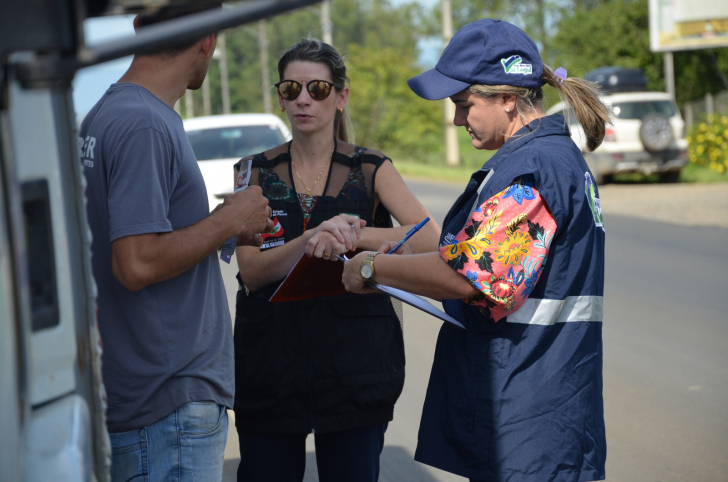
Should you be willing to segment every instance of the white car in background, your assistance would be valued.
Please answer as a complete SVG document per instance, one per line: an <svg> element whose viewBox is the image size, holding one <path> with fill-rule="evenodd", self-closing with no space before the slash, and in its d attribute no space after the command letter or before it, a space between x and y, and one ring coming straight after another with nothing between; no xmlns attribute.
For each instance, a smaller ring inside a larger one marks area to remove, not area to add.
<svg viewBox="0 0 728 482"><path fill-rule="evenodd" d="M635 80L635 75L640 71L610 67L588 72L585 78L601 84L606 91L601 100L612 109L613 123L607 125L603 143L594 152L587 152L586 139L573 111L565 109L564 103L559 103L549 109L547 114L562 113L569 124L572 138L583 153L597 184L609 182L614 174L627 173L658 174L661 182L677 182L682 168L686 165L688 158L688 143L684 136L685 124L671 95L667 93L645 91L646 81Z"/></svg>
<svg viewBox="0 0 728 482"><path fill-rule="evenodd" d="M233 165L243 157L262 152L285 142L291 139L290 131L284 122L278 117L272 114L231 114L191 118L184 121L184 128L195 154L206 185L210 210L222 202L224 197L233 192L234 180Z"/></svg>

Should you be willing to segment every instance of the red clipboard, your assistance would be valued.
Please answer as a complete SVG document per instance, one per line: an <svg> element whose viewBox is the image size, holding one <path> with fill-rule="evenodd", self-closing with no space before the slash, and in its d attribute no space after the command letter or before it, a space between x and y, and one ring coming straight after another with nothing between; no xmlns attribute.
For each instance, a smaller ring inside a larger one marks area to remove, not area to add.
<svg viewBox="0 0 728 482"><path fill-rule="evenodd" d="M338 260L334 261L314 257L308 258L304 252L298 261L271 297L269 302L288 302L347 293L342 281L344 263ZM362 251L358 250L347 254L350 258Z"/></svg>

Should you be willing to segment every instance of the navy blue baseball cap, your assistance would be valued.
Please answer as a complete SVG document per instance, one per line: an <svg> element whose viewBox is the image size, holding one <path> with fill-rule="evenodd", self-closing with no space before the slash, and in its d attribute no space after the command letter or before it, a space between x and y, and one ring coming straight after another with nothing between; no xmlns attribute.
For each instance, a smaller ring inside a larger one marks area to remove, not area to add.
<svg viewBox="0 0 728 482"><path fill-rule="evenodd" d="M542 86L543 64L536 45L523 31L514 25L501 20L483 19L464 26L454 35L434 68L408 80L408 84L414 93L423 98L430 100L444 99L460 92L474 84L518 86L528 88L538 88Z"/></svg>

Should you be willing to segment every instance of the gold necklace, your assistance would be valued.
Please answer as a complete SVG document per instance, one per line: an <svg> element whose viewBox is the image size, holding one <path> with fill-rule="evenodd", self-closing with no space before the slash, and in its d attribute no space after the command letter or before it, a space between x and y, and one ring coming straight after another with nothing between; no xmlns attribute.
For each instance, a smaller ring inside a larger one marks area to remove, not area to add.
<svg viewBox="0 0 728 482"><path fill-rule="evenodd" d="M326 168L331 160L333 156L333 151L329 162L325 163L316 180L310 188L308 188L298 172L292 159L291 160L293 167L294 171L306 190L308 196L311 196L311 192L317 183ZM336 145L334 149L336 149Z"/></svg>

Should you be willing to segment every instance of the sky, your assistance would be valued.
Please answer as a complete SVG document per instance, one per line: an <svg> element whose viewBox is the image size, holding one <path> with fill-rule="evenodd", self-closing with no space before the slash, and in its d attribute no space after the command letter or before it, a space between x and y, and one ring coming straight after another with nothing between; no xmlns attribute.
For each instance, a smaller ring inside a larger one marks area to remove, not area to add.
<svg viewBox="0 0 728 482"><path fill-rule="evenodd" d="M102 96L109 86L120 78L127 69L131 62L131 56L84 69L79 70L73 81L73 99L77 118L81 119ZM89 47L101 42L134 34L133 23L133 15L126 16L102 17L85 20L84 25L85 42Z"/></svg>
<svg viewBox="0 0 728 482"><path fill-rule="evenodd" d="M110 85L115 82L124 74L131 62L131 57L127 57L118 60L79 70L73 82L73 98L77 119L81 120L101 97ZM117 38L134 34L133 23L134 14L124 16L99 17L86 20L84 24L84 32L86 44L90 46ZM425 69L433 68L438 58L443 44L439 38L422 40L418 46L421 52L418 62ZM430 8L439 2L439 0L415 0L426 8ZM392 5L399 5L413 0L392 0Z"/></svg>

